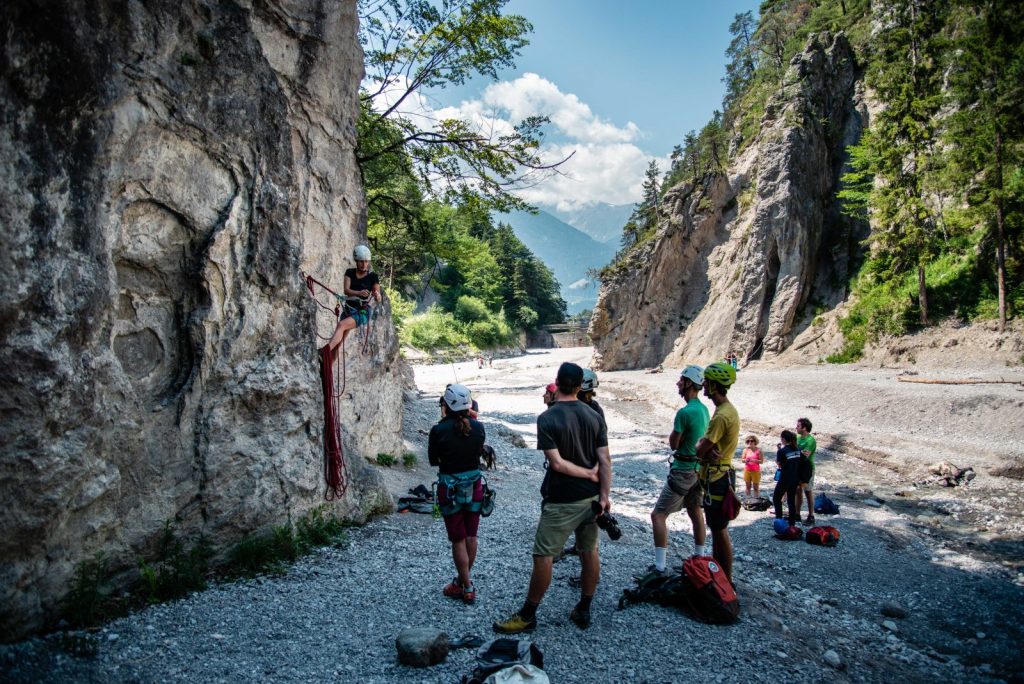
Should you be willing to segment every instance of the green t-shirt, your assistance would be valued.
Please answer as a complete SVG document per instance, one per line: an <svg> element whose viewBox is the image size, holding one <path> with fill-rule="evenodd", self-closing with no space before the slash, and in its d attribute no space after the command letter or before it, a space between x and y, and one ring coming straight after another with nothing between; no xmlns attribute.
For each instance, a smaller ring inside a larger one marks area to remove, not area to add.
<svg viewBox="0 0 1024 684"><path fill-rule="evenodd" d="M727 401L716 408L714 415L709 423L705 436L716 445L720 455L719 465L730 465L734 456L739 438L740 421L736 408Z"/></svg>
<svg viewBox="0 0 1024 684"><path fill-rule="evenodd" d="M674 431L680 435L678 445L675 453L682 457L694 457L696 453L696 444L706 431L709 420L709 413L707 407L697 398L695 397L677 411L674 422ZM673 459L671 468L683 468L683 463L677 459Z"/></svg>
<svg viewBox="0 0 1024 684"><path fill-rule="evenodd" d="M806 450L810 453L808 458L813 468L814 462L816 447L816 438L810 433L805 436L797 436L797 446L802 451Z"/></svg>

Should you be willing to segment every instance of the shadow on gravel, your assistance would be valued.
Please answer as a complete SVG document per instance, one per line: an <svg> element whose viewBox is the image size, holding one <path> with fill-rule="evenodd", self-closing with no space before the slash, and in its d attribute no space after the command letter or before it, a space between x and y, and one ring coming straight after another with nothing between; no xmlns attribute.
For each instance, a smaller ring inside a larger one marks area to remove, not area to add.
<svg viewBox="0 0 1024 684"><path fill-rule="evenodd" d="M858 636L858 626L843 630L848 646L842 654L852 669L890 670L893 677L911 675L911 680L922 673L901 655L899 641L905 641L937 662L947 662L952 656L967 666L989 665L992 674L1010 679L1024 677L1024 619L1017 608L1024 599L1024 589L1002 576L972 571L954 566L955 553L945 549L929 550L918 533L901 525L881 526L843 516L819 517L818 524L832 524L840 530L841 540L836 548L817 547L802 542L786 542L775 539L770 528L773 517L744 511L730 528L738 557L750 557L750 562L737 564L736 574L742 603L753 604L748 616L768 621L777 614L792 631L795 651L813 643L806 656L820 658L820 641L833 635L821 633L835 628L834 620L821 613L845 612L879 627L863 638ZM891 635L880 625L888 619L880 611L886 602L900 603L909 613L905 619L895 619L896 631ZM805 588L819 596L818 606L809 608L795 592ZM798 605L810 615L796 619L786 619ZM783 584L781 592L770 588L776 578ZM759 615L758 603L769 608L769 615Z"/></svg>

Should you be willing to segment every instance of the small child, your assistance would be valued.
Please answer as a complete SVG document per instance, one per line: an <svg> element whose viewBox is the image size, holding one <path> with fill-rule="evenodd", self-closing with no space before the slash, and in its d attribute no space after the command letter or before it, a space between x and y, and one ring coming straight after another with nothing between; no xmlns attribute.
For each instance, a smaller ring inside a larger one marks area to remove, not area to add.
<svg viewBox="0 0 1024 684"><path fill-rule="evenodd" d="M761 474L761 465L764 461L763 452L758 446L758 440L756 436L752 435L748 435L745 441L746 445L741 457L744 463L744 471L743 478L745 483L746 497L750 498L752 487L755 498L760 496L759 489Z"/></svg>
<svg viewBox="0 0 1024 684"><path fill-rule="evenodd" d="M782 441L778 446L776 458L781 474L774 491L773 498L775 518L782 518L782 497L786 495L789 514L789 525L795 525L800 522L799 513L796 503L796 499L799 483L799 471L801 451L798 447L796 434L789 430L784 430L781 434Z"/></svg>

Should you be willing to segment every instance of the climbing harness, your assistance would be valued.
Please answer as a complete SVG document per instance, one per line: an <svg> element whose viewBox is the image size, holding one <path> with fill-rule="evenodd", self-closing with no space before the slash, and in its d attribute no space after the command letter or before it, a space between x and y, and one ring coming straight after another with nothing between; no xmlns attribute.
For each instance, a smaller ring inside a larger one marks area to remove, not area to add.
<svg viewBox="0 0 1024 684"><path fill-rule="evenodd" d="M438 481L433 483L434 497L435 504L440 514L445 516L452 515L462 510L472 513L482 512L484 501L473 501L477 482L484 480L483 487L486 488L486 480L479 469L469 471L452 474L438 473ZM437 492L439 485L445 488L444 504L442 504Z"/></svg>
<svg viewBox="0 0 1024 684"><path fill-rule="evenodd" d="M342 345L340 362L333 372L332 352L328 345L324 345L319 351L320 374L324 400L324 477L326 485L325 499L329 501L342 498L347 488L346 464L344 459L339 400L345 391L346 382L344 345ZM302 273L309 293L319 307L332 312L336 320L340 313L340 299L334 291L311 276ZM339 304L332 308L319 300L314 285L335 296ZM318 338L329 341L330 337L325 338L316 333Z"/></svg>

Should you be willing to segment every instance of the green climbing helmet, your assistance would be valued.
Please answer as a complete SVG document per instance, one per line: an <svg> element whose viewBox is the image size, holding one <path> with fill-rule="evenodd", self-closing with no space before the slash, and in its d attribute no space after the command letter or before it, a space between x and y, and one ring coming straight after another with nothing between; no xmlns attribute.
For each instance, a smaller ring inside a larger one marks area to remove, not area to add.
<svg viewBox="0 0 1024 684"><path fill-rule="evenodd" d="M583 378L580 390L585 392L594 391L599 385L597 374L592 370L588 368L583 370Z"/></svg>
<svg viewBox="0 0 1024 684"><path fill-rule="evenodd" d="M704 380L715 382L724 387L730 387L736 382L736 370L728 363L722 361L715 362L704 368Z"/></svg>

